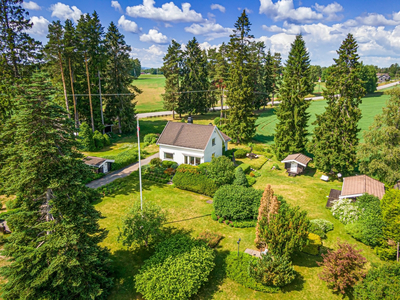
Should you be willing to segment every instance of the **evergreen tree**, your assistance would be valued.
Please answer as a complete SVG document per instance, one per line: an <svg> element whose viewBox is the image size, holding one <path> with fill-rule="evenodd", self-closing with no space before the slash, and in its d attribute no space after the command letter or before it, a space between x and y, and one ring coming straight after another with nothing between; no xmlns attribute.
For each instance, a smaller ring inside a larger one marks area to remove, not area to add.
<svg viewBox="0 0 400 300"><path fill-rule="evenodd" d="M276 110L278 122L275 131L275 150L278 160L281 160L289 154L304 152L307 139L307 124L309 117L308 108L311 102L304 99L306 95L312 92L313 88L313 83L310 77L310 62L309 55L306 48L305 43L301 35L297 35L295 40L292 44L283 74L283 83L280 88L281 103Z"/></svg>
<svg viewBox="0 0 400 300"><path fill-rule="evenodd" d="M395 189L391 189L386 192L381 201L382 216L385 224L383 231L386 238L396 242L398 246L400 242L400 230L399 226L400 220L400 191ZM397 261L399 261L399 252L397 252Z"/></svg>
<svg viewBox="0 0 400 300"><path fill-rule="evenodd" d="M28 18L28 14L21 6L23 0L2 0L0 3L0 56L0 127L11 114L13 103L12 99L16 92L16 86L22 81L28 79L36 63L38 63L39 56L40 42L36 41L25 32L33 26Z"/></svg>
<svg viewBox="0 0 400 300"><path fill-rule="evenodd" d="M362 101L361 99L365 94L365 90L363 86L363 81L359 79L360 68L359 57L357 53L357 43L352 35L349 33L337 52L339 56L332 67L326 83L326 89L323 94L328 104L324 113L317 116L317 120L312 124L316 125L313 138L310 144L309 151L315 155L314 159L316 167L323 172L328 172L332 171L347 174L352 172L356 166L357 162L356 152L359 140L357 135L360 130L358 127L358 122L361 118L361 111L359 107Z"/></svg>
<svg viewBox="0 0 400 300"><path fill-rule="evenodd" d="M247 187L249 186L248 181L244 172L243 173L243 169L241 167L237 167L235 171L235 178L233 182L233 185L239 185Z"/></svg>
<svg viewBox="0 0 400 300"><path fill-rule="evenodd" d="M209 93L204 91L209 91L210 85L208 80L207 61L207 57L201 49L197 40L194 38L186 44L186 49L183 53L182 58L182 77L180 89L182 93L180 97L184 112L190 113L189 115L193 114L206 113L209 108ZM198 91L193 93L189 93L192 91Z"/></svg>
<svg viewBox="0 0 400 300"><path fill-rule="evenodd" d="M0 163L5 167L1 168L0 175L4 181L6 194L16 194L22 202L20 211L7 220L12 232L5 247L4 253L9 259L10 264L0 269L2 274L8 281L2 288L2 298L7 299L105 299L112 284L109 272L109 251L97 245L106 238L107 232L99 226L98 221L102 216L95 210L91 202L99 200L99 193L88 188L82 183L91 171L82 161L83 156L76 150L78 146L74 134L74 125L63 108L55 104L52 97L55 93L44 74L34 74L30 85L23 85L16 102L17 109L15 114L7 121L0 136L0 140L10 140L0 150L4 158Z"/></svg>
<svg viewBox="0 0 400 300"><path fill-rule="evenodd" d="M80 134L81 142L80 142L83 149L83 150L88 151L95 151L94 134L91 129L89 125L85 122L83 122L80 127Z"/></svg>
<svg viewBox="0 0 400 300"><path fill-rule="evenodd" d="M138 58L134 59L131 59L132 68L130 74L132 76L136 79L140 76L141 72L141 63Z"/></svg>
<svg viewBox="0 0 400 300"><path fill-rule="evenodd" d="M136 102L132 102L136 97L135 93L142 93L135 85L131 85L133 78L130 74L133 66L129 56L131 49L126 43L123 36L113 22L111 22L106 35L105 43L108 59L106 71L105 86L105 90L107 94L126 94L131 93L131 96L108 96L105 98L106 102L106 114L108 118L112 120L117 119L118 123L119 132L132 132L136 126L135 125L135 108Z"/></svg>
<svg viewBox="0 0 400 300"><path fill-rule="evenodd" d="M269 49L265 58L265 61L263 73L263 77L262 79L264 87L265 95L264 110L267 103L272 101L272 97L274 93L275 89L275 80L276 78L274 72L274 60L272 55L270 49Z"/></svg>
<svg viewBox="0 0 400 300"><path fill-rule="evenodd" d="M236 142L240 143L246 140L250 140L253 136L255 132L255 117L253 113L254 107L254 88L253 65L250 55L250 46L254 37L250 33L250 23L244 9L235 25L229 44L229 52L230 68L229 70L227 104L230 108L227 126L228 133Z"/></svg>
<svg viewBox="0 0 400 300"><path fill-rule="evenodd" d="M274 53L273 59L274 69L273 89L272 102L272 106L274 105L275 95L276 94L279 92L282 81L282 74L283 70L282 65L282 61L281 54L279 53Z"/></svg>
<svg viewBox="0 0 400 300"><path fill-rule="evenodd" d="M361 143L357 153L360 160L360 164L359 168L362 173L375 177L389 186L393 186L400 178L400 113L399 109L400 105L400 88L389 90L387 94L391 95L386 107L383 108L383 113L375 117L374 123L370 126L369 131L364 132L364 143Z"/></svg>
<svg viewBox="0 0 400 300"><path fill-rule="evenodd" d="M265 55L265 46L264 42L256 42L252 44L252 52L254 68L253 69L254 83L255 81L254 92L255 92L254 99L254 105L255 109L259 110L263 104L265 107L267 96L266 98L266 93L264 81Z"/></svg>
<svg viewBox="0 0 400 300"><path fill-rule="evenodd" d="M182 56L181 45L174 40L172 40L172 44L168 48L167 53L163 59L164 61L162 69L165 77L165 94L162 95L164 103L164 108L173 111L173 119L175 119L175 111L179 113L180 116L183 112L183 109L180 104L180 93L179 95L180 86L181 70Z"/></svg>

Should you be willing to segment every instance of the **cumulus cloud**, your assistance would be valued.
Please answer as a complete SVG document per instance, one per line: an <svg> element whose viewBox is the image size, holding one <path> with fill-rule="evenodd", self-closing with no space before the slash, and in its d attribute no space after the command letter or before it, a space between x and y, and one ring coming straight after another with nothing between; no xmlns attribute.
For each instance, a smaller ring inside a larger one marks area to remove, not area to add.
<svg viewBox="0 0 400 300"><path fill-rule="evenodd" d="M220 12L225 13L226 9L225 7L219 4L211 4L211 10L219 10Z"/></svg>
<svg viewBox="0 0 400 300"><path fill-rule="evenodd" d="M119 2L117 1L111 1L111 6L121 13L123 13L122 7L121 6Z"/></svg>
<svg viewBox="0 0 400 300"><path fill-rule="evenodd" d="M124 30L128 32L136 33L140 33L141 31L141 30L137 24L133 21L127 20L123 14L118 21L118 26L122 28Z"/></svg>
<svg viewBox="0 0 400 300"><path fill-rule="evenodd" d="M140 37L140 41L147 42L155 43L160 44L164 44L168 43L168 38L160 32L159 32L155 29L150 29L148 33L149 34L142 34Z"/></svg>
<svg viewBox="0 0 400 300"><path fill-rule="evenodd" d="M250 14L254 12L252 10L247 8L246 6L244 9L247 14ZM244 10L240 7L238 7L238 10L240 11Z"/></svg>
<svg viewBox="0 0 400 300"><path fill-rule="evenodd" d="M368 25L375 26L384 26L399 25L400 23L400 17L398 21L397 19L397 15L393 13L393 19L388 19L384 16L382 14L370 13L368 15L362 16L357 17L356 20L358 24Z"/></svg>
<svg viewBox="0 0 400 300"><path fill-rule="evenodd" d="M49 21L42 16L38 17L36 16L32 16L30 20L30 24L31 23L34 25L28 31L27 29L27 33L40 36L46 36L48 32L48 26L50 23Z"/></svg>
<svg viewBox="0 0 400 300"><path fill-rule="evenodd" d="M332 21L341 20L343 17L343 15L338 15L336 14L342 11L343 11L343 7L339 4L336 2L332 3L327 5L328 6L320 5L317 2L314 7L317 11L322 13L326 16L325 19L327 21Z"/></svg>
<svg viewBox="0 0 400 300"><path fill-rule="evenodd" d="M41 7L36 3L32 1L28 1L26 2L22 2L22 6L24 9L31 10L41 10Z"/></svg>
<svg viewBox="0 0 400 300"><path fill-rule="evenodd" d="M51 5L50 9L52 12L51 17L56 17L62 20L71 19L75 21L73 22L77 22L81 15L83 14L82 11L75 6L70 7L69 5L64 4L60 2L57 3L52 5Z"/></svg>
<svg viewBox="0 0 400 300"><path fill-rule="evenodd" d="M211 45L211 44L207 42L202 42L204 43L200 43L199 46L202 50L216 49L220 49L218 48L222 45L221 44L217 45Z"/></svg>
<svg viewBox="0 0 400 300"><path fill-rule="evenodd" d="M157 21L170 22L191 22L196 23L204 21L202 15L193 10L190 9L191 5L190 3L182 3L181 8L177 6L172 2L166 3L159 7L154 7L155 1L153 0L143 0L143 4L134 6L129 6L126 8L126 12L129 16L134 17L138 17L150 19Z"/></svg>
<svg viewBox="0 0 400 300"><path fill-rule="evenodd" d="M233 28L226 28L219 24L215 23L215 21L207 21L206 23L202 24L193 24L190 26L185 28L184 30L195 35L201 35L205 36L207 40L212 40L216 38L224 37L228 37L233 32Z"/></svg>
<svg viewBox="0 0 400 300"><path fill-rule="evenodd" d="M131 52L131 57L133 58L137 58L141 61L141 65L147 67L160 67L163 63L163 57L165 56L166 52L164 48L165 48L165 46L153 45L148 48L133 48Z"/></svg>

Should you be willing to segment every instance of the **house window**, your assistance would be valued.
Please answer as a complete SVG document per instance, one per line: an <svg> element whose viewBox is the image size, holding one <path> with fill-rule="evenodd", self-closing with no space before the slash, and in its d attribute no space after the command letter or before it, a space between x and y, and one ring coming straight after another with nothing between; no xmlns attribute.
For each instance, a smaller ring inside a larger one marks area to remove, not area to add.
<svg viewBox="0 0 400 300"><path fill-rule="evenodd" d="M215 138L213 138L212 141L212 146L215 146L216 145Z"/></svg>
<svg viewBox="0 0 400 300"><path fill-rule="evenodd" d="M196 166L200 164L201 162L201 158L199 157L188 156L184 156L184 163L187 164L194 165Z"/></svg>
<svg viewBox="0 0 400 300"><path fill-rule="evenodd" d="M173 153L168 153L164 152L164 159L172 159L173 161L173 155L174 157Z"/></svg>

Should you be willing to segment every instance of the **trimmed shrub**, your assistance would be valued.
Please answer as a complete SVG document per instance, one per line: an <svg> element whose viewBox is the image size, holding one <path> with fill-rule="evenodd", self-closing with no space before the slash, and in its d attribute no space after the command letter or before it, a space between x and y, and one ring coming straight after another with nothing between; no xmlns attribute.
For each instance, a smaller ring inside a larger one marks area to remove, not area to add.
<svg viewBox="0 0 400 300"><path fill-rule="evenodd" d="M247 187L249 186L248 180L247 180L246 176L243 171L242 168L236 168L235 171L235 179L233 183L233 185L237 185Z"/></svg>
<svg viewBox="0 0 400 300"><path fill-rule="evenodd" d="M261 256L261 258L255 261L250 261L249 266L249 275L257 281L264 285L281 287L289 284L295 279L296 275L293 267L291 262L287 256L281 256L275 255L273 256L269 253Z"/></svg>
<svg viewBox="0 0 400 300"><path fill-rule="evenodd" d="M110 146L112 143L110 138L107 134L103 134L104 145L106 146Z"/></svg>
<svg viewBox="0 0 400 300"><path fill-rule="evenodd" d="M234 152L235 158L245 158L247 153L248 153L248 151L244 149L239 149Z"/></svg>
<svg viewBox="0 0 400 300"><path fill-rule="evenodd" d="M239 257L237 252L232 252L225 258L226 264L226 269L227 277L236 282L246 287L257 291L270 293L274 293L280 290L278 287L266 286L258 282L253 278L248 275L248 269L250 262L256 261L259 259L253 256L243 253L239 253Z"/></svg>
<svg viewBox="0 0 400 300"><path fill-rule="evenodd" d="M251 171L251 166L247 164L242 164L240 165L235 169L240 168L241 168L245 174L249 174Z"/></svg>
<svg viewBox="0 0 400 300"><path fill-rule="evenodd" d="M217 157L214 157L209 165L208 164L207 171L207 177L213 180L217 186L221 186L227 184L232 184L235 178L235 167L233 163L230 159L225 156L221 156Z"/></svg>
<svg viewBox="0 0 400 300"><path fill-rule="evenodd" d="M168 168L172 168L173 165L176 164L174 161L170 161L164 160L164 162L163 160L161 164L162 166L162 167L167 169Z"/></svg>
<svg viewBox="0 0 400 300"><path fill-rule="evenodd" d="M223 237L222 235L218 233L214 233L207 230L202 232L201 232L197 238L197 240L200 240L204 242L211 248L215 248Z"/></svg>
<svg viewBox="0 0 400 300"><path fill-rule="evenodd" d="M151 158L150 165L160 167L162 164L162 160L159 158L153 158L152 160Z"/></svg>
<svg viewBox="0 0 400 300"><path fill-rule="evenodd" d="M205 174L207 174L207 171L211 163L210 162L207 162L203 163L199 165L198 166L200 173Z"/></svg>
<svg viewBox="0 0 400 300"><path fill-rule="evenodd" d="M204 242L196 240L182 234L176 234L157 245L155 254L146 261L135 277L135 287L138 292L142 294L144 298L149 300L172 299L189 299L192 295L196 294L202 285L208 281L208 277L215 265L214 260L214 251L207 246Z"/></svg>
<svg viewBox="0 0 400 300"><path fill-rule="evenodd" d="M104 136L100 132L96 130L94 133L94 134L93 138L96 150L101 150L105 145Z"/></svg>
<svg viewBox="0 0 400 300"><path fill-rule="evenodd" d="M370 269L365 279L357 283L354 290L355 299L360 300L379 300L383 299L390 300L394 300L399 299L400 291L400 264L393 264L391 265L384 265Z"/></svg>
<svg viewBox="0 0 400 300"><path fill-rule="evenodd" d="M262 195L262 191L251 188L241 186L229 185L225 185L218 189L214 196L213 203L216 215L224 217L230 220L240 220L253 219L257 218L260 201Z"/></svg>
<svg viewBox="0 0 400 300"><path fill-rule="evenodd" d="M150 133L146 135L145 136L143 141L148 144L150 144L148 145L154 144L156 143L158 139L158 135L153 133Z"/></svg>
<svg viewBox="0 0 400 300"><path fill-rule="evenodd" d="M218 217L216 215L214 210L211 215L212 220L217 221L218 221Z"/></svg>
<svg viewBox="0 0 400 300"><path fill-rule="evenodd" d="M214 182L214 181L210 179L206 176L200 173L200 171L198 167L187 165L182 164L177 168L175 176L173 178L173 182L176 187L182 189L187 190L206 195L212 197L218 188Z"/></svg>
<svg viewBox="0 0 400 300"><path fill-rule="evenodd" d="M222 217L218 219L219 224L220 223L223 223L225 219Z"/></svg>
<svg viewBox="0 0 400 300"><path fill-rule="evenodd" d="M246 175L246 178L248 182L248 185L251 186L255 184L256 183L256 179L255 178L248 175Z"/></svg>
<svg viewBox="0 0 400 300"><path fill-rule="evenodd" d="M320 247L322 246L322 241L320 236L316 234L312 233L309 233L308 235L308 239L309 241L308 245L304 246L302 251L309 254L314 255L319 255L320 251Z"/></svg>

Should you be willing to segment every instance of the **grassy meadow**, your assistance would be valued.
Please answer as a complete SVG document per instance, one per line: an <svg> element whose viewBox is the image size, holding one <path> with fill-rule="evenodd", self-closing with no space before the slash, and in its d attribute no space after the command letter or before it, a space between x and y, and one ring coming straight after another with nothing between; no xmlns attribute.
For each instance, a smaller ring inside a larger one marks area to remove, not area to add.
<svg viewBox="0 0 400 300"><path fill-rule="evenodd" d="M142 90L142 94L138 95L135 99L137 102L136 109L138 113L146 112L163 111L163 102L161 94L164 94L165 78L163 75L145 75L141 74L138 79L134 80L132 84L136 86Z"/></svg>

